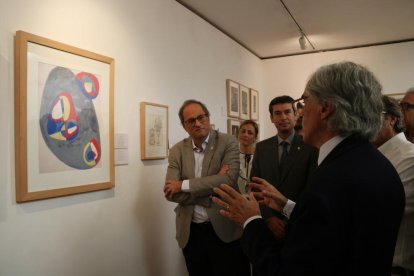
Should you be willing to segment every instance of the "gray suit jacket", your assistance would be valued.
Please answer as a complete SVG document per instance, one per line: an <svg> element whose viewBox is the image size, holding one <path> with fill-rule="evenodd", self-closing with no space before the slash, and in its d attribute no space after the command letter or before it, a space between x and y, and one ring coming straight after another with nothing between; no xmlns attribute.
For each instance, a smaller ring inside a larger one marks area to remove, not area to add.
<svg viewBox="0 0 414 276"><path fill-rule="evenodd" d="M278 142L277 135L262 141L257 144L253 160L251 175L252 176L263 178L273 185L284 195L288 198L296 202L304 189L308 179L311 174L317 167L318 150L315 148L304 143L302 137L295 133L286 161L285 170L284 168L283 175L279 170L279 163ZM275 213L275 211L262 205L261 210L262 216L266 219L272 216L279 215Z"/></svg>
<svg viewBox="0 0 414 276"><path fill-rule="evenodd" d="M213 193L212 189L223 183L228 184L237 189L237 180L239 169L239 149L237 140L232 136L215 131L211 131L209 141L206 149L202 167L202 178L195 178L195 163L191 136L178 143L171 148L169 154L169 165L167 171L166 180L183 180L188 179L190 184L190 191L176 194L171 201L179 203L175 209L176 215L176 238L180 247L184 248L188 241L190 233L190 227L192 216L194 209L194 205L200 205L205 207L214 229L219 238L225 242L230 242L240 238L242 230L240 226L225 218L219 214L219 206L211 202L211 197ZM218 175L219 170L223 164L228 164L230 168L226 175Z"/></svg>

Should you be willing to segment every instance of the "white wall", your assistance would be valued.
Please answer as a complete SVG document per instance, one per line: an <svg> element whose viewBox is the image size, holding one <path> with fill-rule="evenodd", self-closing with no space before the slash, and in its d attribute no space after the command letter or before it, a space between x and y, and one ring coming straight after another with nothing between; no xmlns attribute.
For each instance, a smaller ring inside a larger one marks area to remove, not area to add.
<svg viewBox="0 0 414 276"><path fill-rule="evenodd" d="M0 116L1 120L0 145L0 276L69 276L186 275L184 261L175 239L175 216L173 210L175 205L164 200L162 189L167 165L167 160L141 162L140 158L139 135L139 102L146 101L169 105L170 117L170 141L177 141L185 136L177 116L178 107L185 99L196 98L206 103L212 114L212 120L220 130L226 130L225 79L230 78L262 92L262 62L211 26L172 0L81 0L63 1L41 0L0 0ZM129 165L116 167L116 186L113 190L103 191L20 204L15 203L14 150L14 70L13 36L18 29L114 58L115 62L115 133L128 133L129 143Z"/></svg>
<svg viewBox="0 0 414 276"><path fill-rule="evenodd" d="M263 61L264 68L263 69L264 74L263 78L264 102L266 110L268 104L274 97L285 94L289 95L296 99L302 95L307 80L314 71L320 66L332 63L344 61L352 61L366 66L373 72L382 84L384 94L397 93L403 93L409 88L414 86L414 42L408 42L404 43L394 44L372 47L360 48L329 52L325 52L296 56L267 60ZM268 112L263 116L262 127L262 137L265 138L275 135L276 131L269 118Z"/></svg>

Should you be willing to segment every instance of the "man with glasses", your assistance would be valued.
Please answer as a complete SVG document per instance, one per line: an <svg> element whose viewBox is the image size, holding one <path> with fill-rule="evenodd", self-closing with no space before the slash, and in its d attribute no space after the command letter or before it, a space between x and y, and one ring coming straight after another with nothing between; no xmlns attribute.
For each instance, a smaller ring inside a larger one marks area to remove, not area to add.
<svg viewBox="0 0 414 276"><path fill-rule="evenodd" d="M279 190L293 200L298 200L300 195L305 187L309 175L314 171L318 154L317 149L305 144L301 136L295 132L294 128L296 120L296 104L290 96L284 95L274 98L269 104L270 119L277 131L276 135L260 142L256 145L251 172L251 177L259 177L265 179ZM286 223L286 219L284 215L265 206L261 206L261 211L262 215L271 231L279 238L283 237L284 233L284 226Z"/></svg>
<svg viewBox="0 0 414 276"><path fill-rule="evenodd" d="M397 100L383 95L384 111L382 115L382 124L379 132L373 143L378 149L393 165L397 171L403 184L405 192L406 203L404 215L399 230L393 261L392 275L414 276L414 144L407 141L403 132L404 131L403 116Z"/></svg>
<svg viewBox="0 0 414 276"><path fill-rule="evenodd" d="M178 143L171 148L169 154L169 162L164 189L164 193L167 200L179 203L175 209L176 215L176 238L185 258L187 269L190 276L250 275L250 266L247 258L242 252L240 245L241 227L235 223L228 220L219 214L219 207L211 202L214 187L224 183L236 188L239 169L239 148L237 140L234 136L221 133L210 128L210 113L204 104L195 100L186 100L178 111L180 120L189 137Z"/></svg>
<svg viewBox="0 0 414 276"><path fill-rule="evenodd" d="M283 243L276 239L268 229L260 214L259 203L251 192L247 198L238 195L230 186L224 184L213 191L221 197L213 197L213 201L220 206L222 215L243 225L242 246L253 265L262 276L273 275L317 275L321 276L342 275L391 275L392 260L398 232L405 205L404 189L399 176L392 164L371 143L381 125L381 114L383 110L381 86L373 74L363 66L350 62L342 62L320 67L308 80L302 97L306 103L303 112L303 137L305 142L319 148L318 167L309 179L307 186L300 199L295 204L263 179L252 179L259 184L251 184L252 188L261 189L256 195L261 203L276 210L284 212L289 218L285 238Z"/></svg>
<svg viewBox="0 0 414 276"><path fill-rule="evenodd" d="M405 133L407 140L413 143L414 143L414 88L410 88L406 93L404 97L400 103L401 109L404 116L404 120L406 129Z"/></svg>

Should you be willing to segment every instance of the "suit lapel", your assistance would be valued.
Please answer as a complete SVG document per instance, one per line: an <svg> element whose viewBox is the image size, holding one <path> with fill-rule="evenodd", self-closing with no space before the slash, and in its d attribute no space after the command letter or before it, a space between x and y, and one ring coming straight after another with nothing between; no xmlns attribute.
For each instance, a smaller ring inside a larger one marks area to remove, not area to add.
<svg viewBox="0 0 414 276"><path fill-rule="evenodd" d="M191 136L190 138L185 139L184 143L183 154L182 159L183 157L182 164L184 164L186 165L182 167L187 169L186 174L188 175L190 179L195 177L195 162L193 149Z"/></svg>
<svg viewBox="0 0 414 276"><path fill-rule="evenodd" d="M209 170L212 159L215 151L216 143L218 138L218 134L217 131L210 131L210 135L209 140L207 146L205 150L202 168L202 173L201 171L202 177L209 175Z"/></svg>

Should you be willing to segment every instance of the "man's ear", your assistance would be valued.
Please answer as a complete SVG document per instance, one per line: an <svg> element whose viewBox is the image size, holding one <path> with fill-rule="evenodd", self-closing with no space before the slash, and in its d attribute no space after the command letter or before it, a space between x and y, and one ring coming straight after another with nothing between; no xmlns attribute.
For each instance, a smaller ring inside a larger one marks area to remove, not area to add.
<svg viewBox="0 0 414 276"><path fill-rule="evenodd" d="M321 106L320 110L321 118L322 119L324 120L330 116L334 109L333 104L329 102L324 102L319 106Z"/></svg>
<svg viewBox="0 0 414 276"><path fill-rule="evenodd" d="M397 120L396 116L389 114L388 114L390 122L389 123L393 128L395 124L396 124Z"/></svg>

